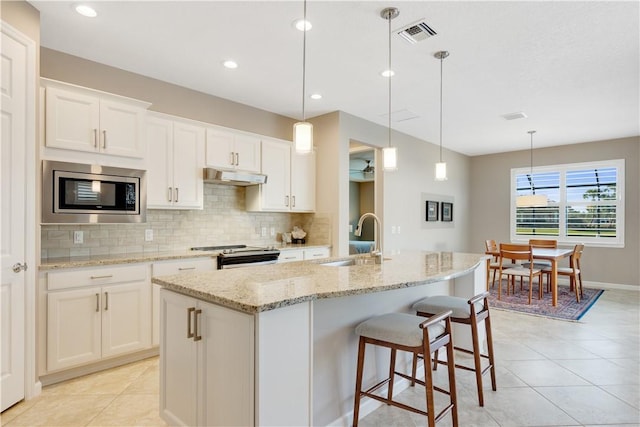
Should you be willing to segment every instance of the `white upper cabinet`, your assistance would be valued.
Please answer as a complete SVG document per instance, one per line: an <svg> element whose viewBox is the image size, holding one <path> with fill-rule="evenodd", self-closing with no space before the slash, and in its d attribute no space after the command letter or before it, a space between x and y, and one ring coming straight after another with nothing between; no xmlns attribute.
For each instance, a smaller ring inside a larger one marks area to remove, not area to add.
<svg viewBox="0 0 640 427"><path fill-rule="evenodd" d="M205 128L193 124L150 115L147 120L147 207L151 209L203 209L203 180Z"/></svg>
<svg viewBox="0 0 640 427"><path fill-rule="evenodd" d="M93 152L126 157L143 158L145 154L144 119L148 103L52 81L42 80L45 87L45 146L78 151Z"/></svg>
<svg viewBox="0 0 640 427"><path fill-rule="evenodd" d="M230 170L237 170L260 173L260 138L256 136L234 131L230 129L216 128L208 128L206 139L206 166Z"/></svg>
<svg viewBox="0 0 640 427"><path fill-rule="evenodd" d="M289 141L270 139L263 139L262 144L262 162L261 167L262 173L267 175L267 183L257 186L249 186L246 190L246 205L248 211L302 212L315 212L315 153L302 155L295 153L295 149Z"/></svg>

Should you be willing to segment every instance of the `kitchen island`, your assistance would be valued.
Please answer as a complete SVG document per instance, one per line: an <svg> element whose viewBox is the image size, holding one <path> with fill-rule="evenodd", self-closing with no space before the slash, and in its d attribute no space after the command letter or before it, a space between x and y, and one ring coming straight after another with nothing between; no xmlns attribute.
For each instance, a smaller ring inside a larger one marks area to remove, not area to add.
<svg viewBox="0 0 640 427"><path fill-rule="evenodd" d="M409 312L412 303L427 295L446 294L470 297L486 288L486 255L443 252L405 252L392 255L380 265L326 265L330 260L310 261L160 277L154 277L153 282L163 286L161 297L161 416L171 424L200 425L349 425L353 399L357 342L353 329L360 322L374 315L389 312ZM384 375L387 354L372 352L367 361L368 383ZM376 404L363 403L362 417L375 408ZM464 334L454 330L455 340L465 340ZM411 363L407 358L399 358L398 365Z"/></svg>

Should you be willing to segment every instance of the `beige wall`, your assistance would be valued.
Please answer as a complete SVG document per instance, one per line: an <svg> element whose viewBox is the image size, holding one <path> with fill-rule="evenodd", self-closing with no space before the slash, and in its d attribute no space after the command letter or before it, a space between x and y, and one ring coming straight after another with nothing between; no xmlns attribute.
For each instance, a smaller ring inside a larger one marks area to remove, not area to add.
<svg viewBox="0 0 640 427"><path fill-rule="evenodd" d="M625 158L625 248L615 248L587 247L583 256L584 281L640 286L640 174L640 138L636 137L546 148L535 150L535 165L539 166ZM510 240L509 221L510 168L525 167L531 163L529 150L474 157L471 159L470 190L473 213L470 217L471 224L470 231L471 250L477 252L484 250L484 240L491 239L504 242Z"/></svg>
<svg viewBox="0 0 640 427"><path fill-rule="evenodd" d="M434 165L438 158L438 146L428 143L398 132L392 132L392 144L398 147L399 167L396 172L382 172L382 168L376 169L376 213L383 221L383 249L387 252L409 249L419 249L449 251L467 251L469 246L469 223L468 219L469 203L467 191L469 183L469 157L445 150L443 156L449 167L449 181L435 182L434 177ZM349 195L348 158L349 143L354 141L375 147L387 146L388 136L387 128L342 112L338 112L313 119L314 129L320 131L314 136L318 149L318 207L331 213L336 225L333 229L334 249L341 255L348 254ZM433 193L454 202L454 223L442 223L426 228L422 216L422 193ZM391 234L392 226L400 227L401 234Z"/></svg>
<svg viewBox="0 0 640 427"><path fill-rule="evenodd" d="M37 43L39 47L40 35L40 18L39 11L26 2L24 1L2 1L0 4L0 16L2 20L8 23Z"/></svg>

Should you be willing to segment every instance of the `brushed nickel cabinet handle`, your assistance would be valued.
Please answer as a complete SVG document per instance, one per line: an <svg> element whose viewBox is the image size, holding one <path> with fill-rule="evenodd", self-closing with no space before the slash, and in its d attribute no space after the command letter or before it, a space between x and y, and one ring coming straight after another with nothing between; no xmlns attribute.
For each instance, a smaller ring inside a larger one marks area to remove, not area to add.
<svg viewBox="0 0 640 427"><path fill-rule="evenodd" d="M109 301L108 292L105 292L105 311L108 311L109 307Z"/></svg>
<svg viewBox="0 0 640 427"><path fill-rule="evenodd" d="M112 275L102 275L100 276L91 276L89 277L93 280L98 279L102 279L111 278L114 276Z"/></svg>
<svg viewBox="0 0 640 427"><path fill-rule="evenodd" d="M107 148L107 131L105 130L102 131L103 135L103 141L102 148L105 149Z"/></svg>
<svg viewBox="0 0 640 427"><path fill-rule="evenodd" d="M230 165L233 166L234 164L235 158L235 154L234 152L230 152Z"/></svg>
<svg viewBox="0 0 640 427"><path fill-rule="evenodd" d="M235 165L238 166L239 164L239 153L235 153Z"/></svg>
<svg viewBox="0 0 640 427"><path fill-rule="evenodd" d="M292 207L295 207L296 203L296 199L295 196L292 196Z"/></svg>
<svg viewBox="0 0 640 427"><path fill-rule="evenodd" d="M285 206L288 207L289 205L289 196L285 196Z"/></svg>
<svg viewBox="0 0 640 427"><path fill-rule="evenodd" d="M97 129L94 128L93 131L94 148L97 148L98 146L98 142Z"/></svg>
<svg viewBox="0 0 640 427"><path fill-rule="evenodd" d="M179 267L178 270L181 271L190 270L194 270L197 268L195 267Z"/></svg>
<svg viewBox="0 0 640 427"><path fill-rule="evenodd" d="M173 191L172 187L168 187L168 202L171 202L172 200Z"/></svg>
<svg viewBox="0 0 640 427"><path fill-rule="evenodd" d="M177 186L175 189L175 197L174 202L177 203L178 203L179 199L179 189Z"/></svg>
<svg viewBox="0 0 640 427"><path fill-rule="evenodd" d="M191 318L192 320L192 313L195 312L195 307L191 307L187 309L187 338L193 338L194 334L191 327L192 323Z"/></svg>
<svg viewBox="0 0 640 427"><path fill-rule="evenodd" d="M197 309L196 311L195 309L194 324L194 341L199 341L203 338L202 337L198 332L198 320L199 316L202 312L202 310L201 309Z"/></svg>
<svg viewBox="0 0 640 427"><path fill-rule="evenodd" d="M100 294L98 293L96 293L96 310L94 311L99 312L100 310Z"/></svg>

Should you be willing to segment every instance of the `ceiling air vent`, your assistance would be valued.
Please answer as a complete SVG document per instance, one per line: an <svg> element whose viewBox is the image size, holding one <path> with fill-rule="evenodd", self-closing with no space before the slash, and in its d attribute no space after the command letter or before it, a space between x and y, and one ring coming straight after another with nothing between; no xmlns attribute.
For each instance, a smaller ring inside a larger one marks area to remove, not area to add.
<svg viewBox="0 0 640 427"><path fill-rule="evenodd" d="M423 19L421 19L403 28L395 31L397 34L410 43L414 44L436 35L436 31L431 28Z"/></svg>
<svg viewBox="0 0 640 427"><path fill-rule="evenodd" d="M513 112L515 113L510 113L502 115L502 117L506 120L514 120L518 119L527 118L528 116L523 112Z"/></svg>

